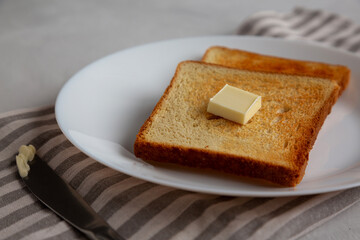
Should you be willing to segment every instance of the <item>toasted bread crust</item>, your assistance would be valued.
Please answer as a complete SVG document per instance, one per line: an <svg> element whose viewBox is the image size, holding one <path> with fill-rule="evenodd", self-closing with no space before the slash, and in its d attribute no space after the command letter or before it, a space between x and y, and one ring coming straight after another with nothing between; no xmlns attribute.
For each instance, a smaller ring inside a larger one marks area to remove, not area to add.
<svg viewBox="0 0 360 240"><path fill-rule="evenodd" d="M186 61L179 64L176 70L175 74L167 88L151 114L141 128L137 136L134 146L134 155L146 161L154 161L164 163L171 163L202 169L211 169L237 175L257 178L269 181L284 186L294 186L301 182L304 175L310 151L313 146L319 131L327 115L331 112L331 108L338 98L339 88L336 84L328 100L317 113L312 122L312 126L304 132L302 138L296 142L296 149L292 160L295 165L291 168L277 165L270 162L265 162L250 158L222 152L218 152L202 148L185 147L180 145L152 142L145 139L146 130L150 128L156 116L173 87L175 81L183 64L194 62L195 61ZM210 66L218 66L214 64L206 63L200 63ZM221 67L230 69L232 67Z"/></svg>
<svg viewBox="0 0 360 240"><path fill-rule="evenodd" d="M228 154L220 154L216 152L209 151L202 149L185 148L181 146L174 146L149 142L136 138L134 155L146 161L154 161L162 163L171 163L194 168L203 169L209 169L231 174L262 179L284 186L294 186L302 180L303 173L298 171L267 163L260 162L254 159L240 157ZM305 159L300 160L305 162Z"/></svg>
<svg viewBox="0 0 360 240"><path fill-rule="evenodd" d="M245 70L256 71L261 71L273 73L278 73L324 78L331 79L337 82L340 87L340 96L347 87L350 79L350 69L345 66L339 65L333 65L319 62L296 60L271 56L235 49L218 46L214 46L207 49L202 59L202 61Z"/></svg>

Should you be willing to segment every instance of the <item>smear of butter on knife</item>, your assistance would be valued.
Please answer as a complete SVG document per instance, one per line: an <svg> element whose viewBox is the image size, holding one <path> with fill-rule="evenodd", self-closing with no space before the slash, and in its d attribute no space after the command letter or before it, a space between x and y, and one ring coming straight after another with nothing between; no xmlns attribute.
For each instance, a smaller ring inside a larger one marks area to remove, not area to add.
<svg viewBox="0 0 360 240"><path fill-rule="evenodd" d="M30 169L30 167L28 164L29 161L32 161L35 155L36 151L35 147L32 145L27 145L29 146L23 145L18 149L19 153L20 154L16 155L16 162L20 176L23 178L27 176Z"/></svg>

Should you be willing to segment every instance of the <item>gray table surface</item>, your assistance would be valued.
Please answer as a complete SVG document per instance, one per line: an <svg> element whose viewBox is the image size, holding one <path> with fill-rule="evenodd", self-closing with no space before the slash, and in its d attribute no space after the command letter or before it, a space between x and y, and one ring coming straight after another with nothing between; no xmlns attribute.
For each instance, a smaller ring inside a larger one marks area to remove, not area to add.
<svg viewBox="0 0 360 240"><path fill-rule="evenodd" d="M57 95L63 84L80 69L97 59L117 51L130 47L156 41L176 38L213 35L224 35L235 34L240 22L248 16L260 10L272 10L286 12L299 5L310 8L325 9L345 16L360 24L360 0L305 0L301 1L291 0L258 0L254 1L238 0L219 1L213 0L200 0L196 1L186 0L123 0L119 1L111 0L58 0L0 0L0 113L21 108L42 106L54 104ZM300 239L360 239L360 203L355 205L306 235Z"/></svg>

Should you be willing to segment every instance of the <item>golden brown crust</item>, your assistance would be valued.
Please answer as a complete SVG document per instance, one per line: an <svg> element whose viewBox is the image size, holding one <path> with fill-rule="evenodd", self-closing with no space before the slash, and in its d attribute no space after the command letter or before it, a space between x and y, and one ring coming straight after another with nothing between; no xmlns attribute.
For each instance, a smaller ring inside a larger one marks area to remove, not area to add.
<svg viewBox="0 0 360 240"><path fill-rule="evenodd" d="M300 182L303 176L299 171L268 163L261 162L254 159L241 157L233 155L214 152L203 149L185 148L181 146L175 146L150 142L145 141L137 138L136 140L134 150L135 156L147 161L154 161L162 163L171 163L194 168L203 169L210 169L240 176L252 177L270 181L270 182L290 187L294 186Z"/></svg>
<svg viewBox="0 0 360 240"><path fill-rule="evenodd" d="M246 157L214 151L202 148L196 148L164 143L152 142L145 139L146 132L151 126L155 118L172 89L177 76L179 73L183 64L190 63L198 63L193 61L186 61L179 64L172 80L151 114L139 131L134 146L134 155L147 161L153 161L178 164L185 166L203 169L206 168L242 176L253 177L263 179L285 186L294 186L301 182L304 175L308 159L309 153L315 141L319 131L326 117L330 113L331 108L338 98L339 88L336 84L332 84L335 86L328 101L322 106L311 123L312 125L304 130L303 135L296 143L293 159L293 165L291 168L282 166L269 162L260 161ZM200 64L219 67L217 65L206 63L200 63ZM220 67L227 68L231 69L231 67Z"/></svg>
<svg viewBox="0 0 360 240"><path fill-rule="evenodd" d="M298 171L300 176L299 180L296 184L300 183L305 173L305 171L308 161L310 152L317 138L319 132L327 116L330 114L332 107L336 102L339 96L339 92L340 88L338 85L334 90L326 103L322 107L318 112L313 120L313 124L306 132L304 137L298 143L298 150L297 152L298 156L294 162L298 167Z"/></svg>
<svg viewBox="0 0 360 240"><path fill-rule="evenodd" d="M289 59L271 56L235 49L218 46L214 46L207 49L202 59L202 61L245 70L270 72L271 73L279 73L323 78L332 79L336 81L340 87L340 95L348 86L350 78L350 69L345 66L339 65L333 65L324 63Z"/></svg>

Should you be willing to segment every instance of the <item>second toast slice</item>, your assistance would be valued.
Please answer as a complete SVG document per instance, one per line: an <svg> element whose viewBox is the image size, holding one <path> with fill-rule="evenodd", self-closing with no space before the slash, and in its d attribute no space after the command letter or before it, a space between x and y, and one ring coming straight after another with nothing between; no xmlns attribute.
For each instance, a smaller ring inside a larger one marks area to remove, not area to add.
<svg viewBox="0 0 360 240"><path fill-rule="evenodd" d="M245 70L256 71L260 71L274 73L279 73L304 76L324 78L335 80L340 87L340 95L348 86L350 78L350 69L345 66L309 61L295 60L271 56L245 51L238 49L234 49L218 46L214 46L207 49L201 61Z"/></svg>

